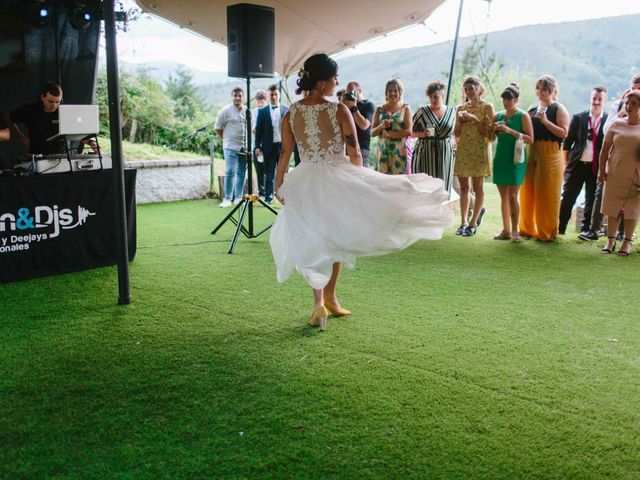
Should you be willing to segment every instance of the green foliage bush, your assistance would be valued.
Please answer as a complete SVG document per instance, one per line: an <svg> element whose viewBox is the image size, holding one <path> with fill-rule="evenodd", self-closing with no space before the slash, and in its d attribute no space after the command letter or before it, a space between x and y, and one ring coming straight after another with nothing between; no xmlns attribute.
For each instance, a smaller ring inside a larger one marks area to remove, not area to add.
<svg viewBox="0 0 640 480"><path fill-rule="evenodd" d="M478 75L486 90L484 99L495 106L496 112L503 109L501 93L506 86L513 82L519 85L521 93L519 107L525 109L538 102L535 96L535 80L531 73L514 68L505 71L506 60L494 52L488 54L487 45L487 35L480 39L474 38L471 44L463 50L454 68L450 105L459 105L462 95L462 84L465 78L471 75ZM443 70L442 74L446 79L450 73Z"/></svg>
<svg viewBox="0 0 640 480"><path fill-rule="evenodd" d="M120 76L121 116L122 132L123 138L133 143L144 143L163 146L179 151L189 151L209 156L212 139L216 154L222 156L222 145L213 128L216 113L204 106L193 83L191 73L183 69L177 69L175 77L171 76L164 86L142 70L134 74L122 72ZM98 74L96 90L96 102L99 106L100 114L100 133L109 137L109 117L106 72L102 69Z"/></svg>

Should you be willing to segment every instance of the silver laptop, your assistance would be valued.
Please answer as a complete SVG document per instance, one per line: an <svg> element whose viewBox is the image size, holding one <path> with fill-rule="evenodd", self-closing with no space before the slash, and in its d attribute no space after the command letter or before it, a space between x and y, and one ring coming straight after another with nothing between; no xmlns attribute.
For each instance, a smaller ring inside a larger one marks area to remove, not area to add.
<svg viewBox="0 0 640 480"><path fill-rule="evenodd" d="M59 124L59 133L47 139L49 142L61 139L72 140L81 140L88 136L97 134L99 131L99 117L97 105L60 105L58 110Z"/></svg>

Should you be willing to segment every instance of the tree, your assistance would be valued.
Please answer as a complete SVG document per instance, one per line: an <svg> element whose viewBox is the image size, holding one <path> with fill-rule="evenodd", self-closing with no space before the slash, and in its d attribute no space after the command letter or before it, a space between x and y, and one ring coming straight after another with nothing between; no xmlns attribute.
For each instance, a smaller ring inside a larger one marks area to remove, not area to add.
<svg viewBox="0 0 640 480"><path fill-rule="evenodd" d="M175 106L175 114L178 119L183 120L194 120L202 113L201 102L198 93L197 88L193 83L193 76L190 71L186 70L183 66L179 66L175 73L175 77L171 74L166 84L166 92L173 101Z"/></svg>
<svg viewBox="0 0 640 480"><path fill-rule="evenodd" d="M487 42L488 38L486 35L480 42L477 37L473 39L472 43L464 50L462 56L455 64L450 97L450 104L459 104L462 97L462 83L466 77L473 75L478 76L485 87L485 100L496 105L500 104L500 94L502 90L502 71L506 65L502 58L498 58L494 51L487 56ZM442 72L445 77L449 76L449 72Z"/></svg>
<svg viewBox="0 0 640 480"><path fill-rule="evenodd" d="M209 155L209 143L214 133L210 126L215 118L215 112L205 112L199 103L196 88L193 84L190 73L185 71L181 72L164 86L149 76L143 69L134 74L123 72L120 77L121 111L121 120L123 137L133 143L147 143L169 147L176 150L196 152L205 155ZM100 112L100 133L109 136L109 125L106 72L101 69L98 74L95 100ZM215 138L215 150L219 155L222 151L221 142Z"/></svg>
<svg viewBox="0 0 640 480"><path fill-rule="evenodd" d="M140 140L144 142L155 144L161 144L163 143L159 137L159 132L167 125L171 125L175 119L173 103L163 88L161 84L149 76L145 71L138 74L137 81L140 95L136 98L131 110L133 116L143 127L141 130Z"/></svg>
<svg viewBox="0 0 640 480"><path fill-rule="evenodd" d="M506 65L504 59L498 58L495 52L487 55L487 35L480 41L476 38L464 51L460 59L455 63L450 104L454 105L459 103L462 96L462 83L467 76L474 75L478 76L485 87L485 100L493 104L497 111L502 109L501 93L506 86L512 83L518 84L520 91L520 99L519 104L520 108L525 109L536 103L535 92L535 80L530 72L517 69L504 70ZM443 72L444 77L448 77L448 72Z"/></svg>

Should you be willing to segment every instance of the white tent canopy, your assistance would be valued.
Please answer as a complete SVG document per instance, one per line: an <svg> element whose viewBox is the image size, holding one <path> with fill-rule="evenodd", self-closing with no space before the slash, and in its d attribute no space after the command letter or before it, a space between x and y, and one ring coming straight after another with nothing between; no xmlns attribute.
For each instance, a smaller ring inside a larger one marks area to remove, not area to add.
<svg viewBox="0 0 640 480"><path fill-rule="evenodd" d="M275 68L279 74L288 75L297 71L308 56L317 53L335 54L368 40L413 24L423 22L445 0L368 0L364 1L316 0L296 0L264 1L257 0L250 3L275 8ZM226 7L241 2L235 1L201 0L136 0L137 4L146 12L164 19L223 45L227 44Z"/></svg>

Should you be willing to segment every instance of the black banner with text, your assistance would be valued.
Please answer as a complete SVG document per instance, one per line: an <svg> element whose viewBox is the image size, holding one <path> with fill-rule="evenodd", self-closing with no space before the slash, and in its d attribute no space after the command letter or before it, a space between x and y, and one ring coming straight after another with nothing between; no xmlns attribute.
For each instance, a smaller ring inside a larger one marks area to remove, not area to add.
<svg viewBox="0 0 640 480"><path fill-rule="evenodd" d="M0 283L72 272L116 263L115 208L116 191L111 170L14 177L0 177ZM125 191L128 233L129 261L134 259L136 251L136 237L135 170L125 170Z"/></svg>

